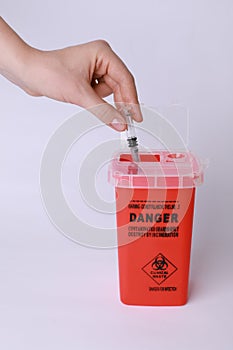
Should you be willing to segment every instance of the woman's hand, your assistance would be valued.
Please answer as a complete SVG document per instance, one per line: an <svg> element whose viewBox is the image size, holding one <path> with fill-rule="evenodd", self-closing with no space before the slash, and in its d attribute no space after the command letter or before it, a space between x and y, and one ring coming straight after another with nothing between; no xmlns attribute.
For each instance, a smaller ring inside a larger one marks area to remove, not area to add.
<svg viewBox="0 0 233 350"><path fill-rule="evenodd" d="M43 51L35 49L29 46L0 18L0 72L10 80L31 95L36 96L46 96L53 99L78 105L89 110L105 123L119 131L123 131L126 127L124 118L120 112L112 106L102 99L113 93L115 103L125 104L129 106L133 119L138 122L142 121L142 118L138 101L134 78L120 58L114 53L109 45L104 40L99 40L75 46L53 51ZM5 51L5 60L2 56Z"/></svg>

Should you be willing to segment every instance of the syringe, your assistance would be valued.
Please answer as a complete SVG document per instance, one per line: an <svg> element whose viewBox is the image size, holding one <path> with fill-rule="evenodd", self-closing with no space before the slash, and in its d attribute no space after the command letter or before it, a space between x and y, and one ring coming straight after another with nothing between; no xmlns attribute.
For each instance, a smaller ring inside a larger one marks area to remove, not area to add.
<svg viewBox="0 0 233 350"><path fill-rule="evenodd" d="M138 151L138 146L137 137L135 132L135 128L129 111L127 109L124 114L125 114L125 116L127 124L127 140L129 148L130 148L133 162L139 162L140 160L139 154Z"/></svg>

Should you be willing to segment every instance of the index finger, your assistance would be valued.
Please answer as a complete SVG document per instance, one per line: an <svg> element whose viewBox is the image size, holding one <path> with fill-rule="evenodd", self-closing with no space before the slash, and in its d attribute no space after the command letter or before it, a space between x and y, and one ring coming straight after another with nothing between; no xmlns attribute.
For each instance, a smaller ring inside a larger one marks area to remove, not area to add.
<svg viewBox="0 0 233 350"><path fill-rule="evenodd" d="M133 76L121 59L110 49L108 57L108 63L106 75L104 76L104 80L108 86L112 89L114 96L114 100L118 109L119 105L125 104L131 113L132 117L135 121L140 122L143 120L142 115L139 104L136 86L135 81Z"/></svg>

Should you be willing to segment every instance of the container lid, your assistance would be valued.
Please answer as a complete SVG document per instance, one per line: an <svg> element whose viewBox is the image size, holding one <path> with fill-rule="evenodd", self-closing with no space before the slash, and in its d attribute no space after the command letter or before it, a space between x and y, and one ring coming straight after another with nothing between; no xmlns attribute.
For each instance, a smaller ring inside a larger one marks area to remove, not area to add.
<svg viewBox="0 0 233 350"><path fill-rule="evenodd" d="M140 162L134 163L132 160L131 154L126 152L118 152L113 158L109 166L108 173L108 180L116 187L143 188L190 188L195 187L203 183L203 176L205 164L198 159L195 155L190 152L174 152L174 153L167 151L152 151L147 153L140 153Z"/></svg>

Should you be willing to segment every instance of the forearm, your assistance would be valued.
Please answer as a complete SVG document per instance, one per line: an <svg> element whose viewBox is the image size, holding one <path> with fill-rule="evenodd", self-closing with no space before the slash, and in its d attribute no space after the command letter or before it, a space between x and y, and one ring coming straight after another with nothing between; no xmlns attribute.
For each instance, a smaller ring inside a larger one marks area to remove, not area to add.
<svg viewBox="0 0 233 350"><path fill-rule="evenodd" d="M19 79L20 79L26 66L27 62L27 58L30 52L31 48L12 30L4 20L0 16L0 74L4 75L8 79L17 84Z"/></svg>

